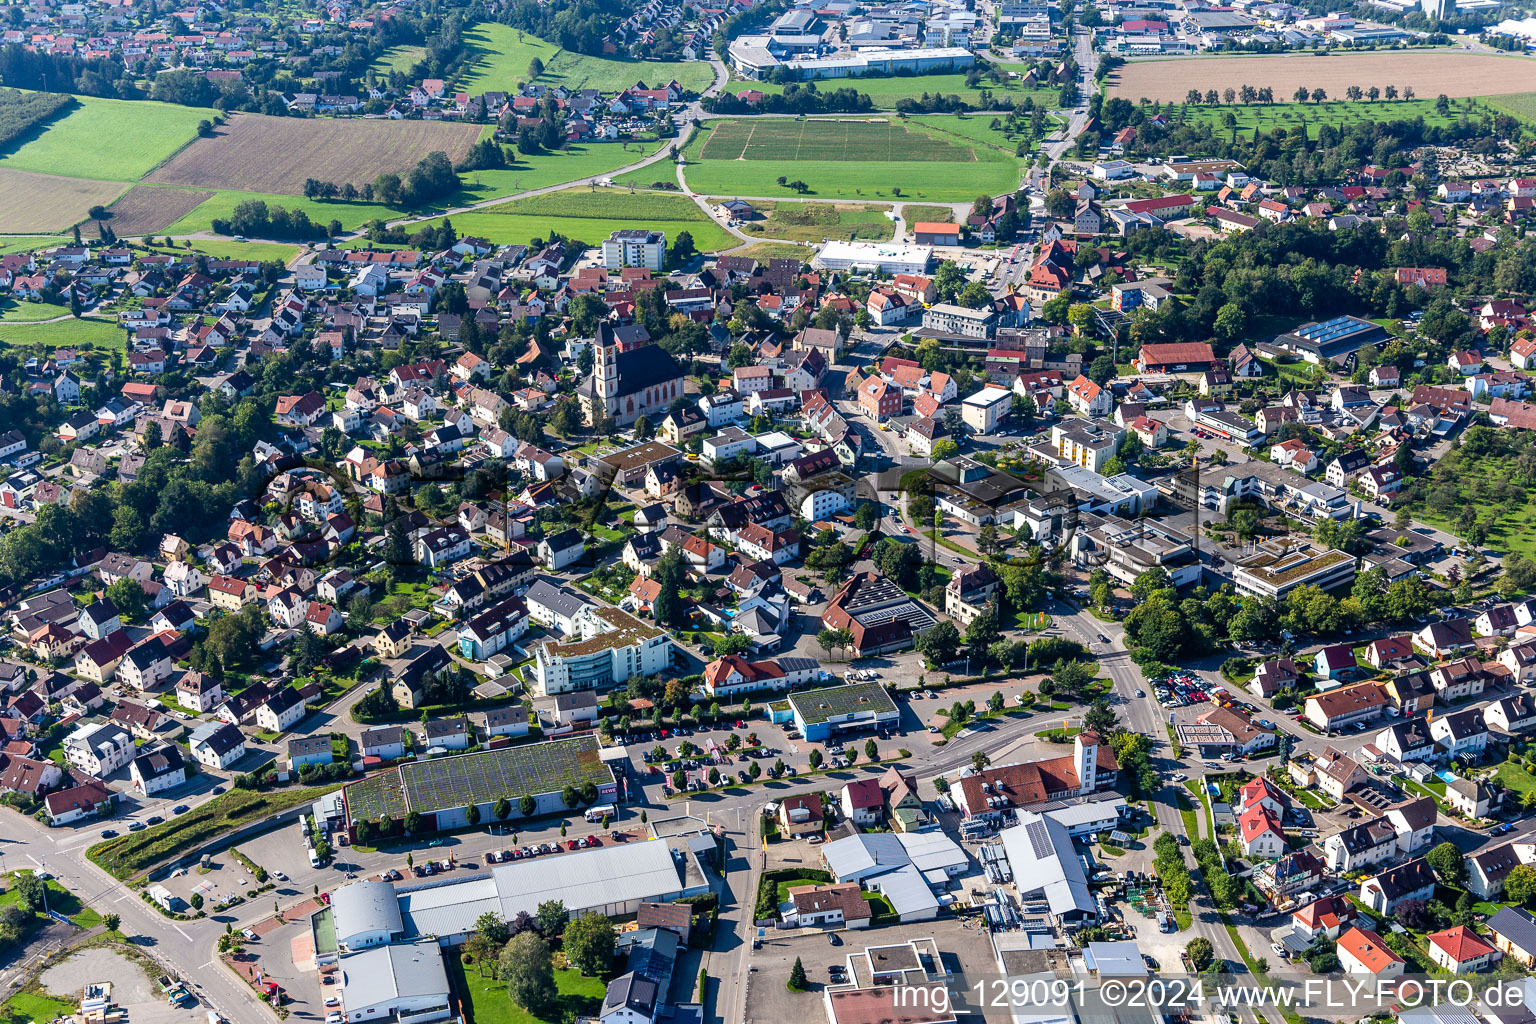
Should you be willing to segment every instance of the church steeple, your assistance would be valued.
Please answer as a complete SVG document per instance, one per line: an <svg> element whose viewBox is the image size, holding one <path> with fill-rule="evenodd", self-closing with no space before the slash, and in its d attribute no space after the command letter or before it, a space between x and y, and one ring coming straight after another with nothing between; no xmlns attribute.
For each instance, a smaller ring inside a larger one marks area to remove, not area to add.
<svg viewBox="0 0 1536 1024"><path fill-rule="evenodd" d="M594 394L602 400L606 409L610 414L614 411L619 390L619 374L617 368L618 346L610 325L600 322L595 342L596 354L594 373Z"/></svg>

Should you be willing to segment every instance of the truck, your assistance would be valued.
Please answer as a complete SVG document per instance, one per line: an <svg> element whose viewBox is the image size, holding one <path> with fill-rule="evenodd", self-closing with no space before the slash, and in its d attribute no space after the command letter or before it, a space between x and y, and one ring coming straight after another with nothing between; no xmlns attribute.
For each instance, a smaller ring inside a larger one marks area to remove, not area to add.
<svg viewBox="0 0 1536 1024"><path fill-rule="evenodd" d="M616 812L614 805L599 805L588 808L585 812L585 820L589 822L598 822L606 817L611 819L615 816Z"/></svg>
<svg viewBox="0 0 1536 1024"><path fill-rule="evenodd" d="M172 979L168 976L162 975L159 980L160 989L172 1005L182 1005L192 1001L192 996L182 981Z"/></svg>

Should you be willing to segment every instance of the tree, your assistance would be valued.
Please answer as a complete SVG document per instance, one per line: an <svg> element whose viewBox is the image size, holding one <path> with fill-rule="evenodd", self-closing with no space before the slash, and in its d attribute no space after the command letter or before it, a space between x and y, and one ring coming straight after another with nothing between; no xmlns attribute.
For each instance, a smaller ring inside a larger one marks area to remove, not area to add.
<svg viewBox="0 0 1536 1024"><path fill-rule="evenodd" d="M868 738L864 746L865 756L872 762L879 760L879 753L877 744L874 738Z"/></svg>
<svg viewBox="0 0 1536 1024"><path fill-rule="evenodd" d="M548 900L539 904L535 916L535 922L539 933L546 938L553 938L561 934L566 927L569 920L569 914L562 900Z"/></svg>
<svg viewBox="0 0 1536 1024"><path fill-rule="evenodd" d="M1434 847L1425 859L1446 884L1457 884L1463 876L1464 866L1463 855L1453 843L1446 841Z"/></svg>
<svg viewBox="0 0 1536 1024"><path fill-rule="evenodd" d="M422 831L424 823L420 812L412 811L406 815L404 822L404 826L407 832L414 835Z"/></svg>
<svg viewBox="0 0 1536 1024"><path fill-rule="evenodd" d="M492 810L492 814L496 819L500 821L504 820L510 816L512 810L512 806L509 800L504 796L499 798L493 803Z"/></svg>
<svg viewBox="0 0 1536 1024"><path fill-rule="evenodd" d="M943 438L933 443L930 453L932 460L936 462L948 460L957 457L960 453L959 445L954 440L947 438Z"/></svg>
<svg viewBox="0 0 1536 1024"><path fill-rule="evenodd" d="M1526 906L1536 899L1536 868L1521 863L1511 870L1505 880L1505 894L1507 899Z"/></svg>
<svg viewBox="0 0 1536 1024"><path fill-rule="evenodd" d="M105 916L103 920L106 928L109 932L116 932L121 922L120 916L114 913Z"/></svg>
<svg viewBox="0 0 1536 1024"><path fill-rule="evenodd" d="M468 804L465 810L467 823L472 826L478 825L481 819L481 813L477 804Z"/></svg>
<svg viewBox="0 0 1536 1024"><path fill-rule="evenodd" d="M824 760L821 750L813 747L808 756L809 767L814 771L819 770Z"/></svg>
<svg viewBox="0 0 1536 1024"><path fill-rule="evenodd" d="M503 949L498 962L498 977L506 983L508 993L513 1002L535 1017L546 1020L555 1007L558 995L553 973L552 957L549 945L534 932L524 932L511 939Z"/></svg>
<svg viewBox="0 0 1536 1024"><path fill-rule="evenodd" d="M148 598L141 584L136 580L124 577L105 589L104 596L111 602L125 622L136 622L142 617L147 608Z"/></svg>
<svg viewBox="0 0 1536 1024"><path fill-rule="evenodd" d="M476 933L486 935L498 948L511 938L511 934L506 924L493 912L487 911L478 917L475 924Z"/></svg>
<svg viewBox="0 0 1536 1024"><path fill-rule="evenodd" d="M792 991L803 992L808 989L808 983L805 971L800 957L797 957L792 967L787 987Z"/></svg>
<svg viewBox="0 0 1536 1024"><path fill-rule="evenodd" d="M1186 948L1186 953L1194 969L1198 972L1208 969L1214 961L1214 948L1208 939L1201 937L1191 941Z"/></svg>
<svg viewBox="0 0 1536 1024"><path fill-rule="evenodd" d="M525 816L531 816L536 809L537 805L536 800L530 795L525 795L519 799L518 808L521 815Z"/></svg>
<svg viewBox="0 0 1536 1024"><path fill-rule="evenodd" d="M1095 732L1102 736L1107 736L1112 734L1118 724L1118 717L1104 696L1095 699L1089 710L1085 714L1083 720L1083 729Z"/></svg>
<svg viewBox="0 0 1536 1024"><path fill-rule="evenodd" d="M960 635L952 622L946 620L940 622L918 637L915 645L918 651L925 656L930 667L939 667L955 659L960 645Z"/></svg>
<svg viewBox="0 0 1536 1024"><path fill-rule="evenodd" d="M613 927L607 918L597 913L587 913L576 918L567 925L562 942L562 947L570 963L586 976L600 976L607 973L612 964L615 947L615 937Z"/></svg>

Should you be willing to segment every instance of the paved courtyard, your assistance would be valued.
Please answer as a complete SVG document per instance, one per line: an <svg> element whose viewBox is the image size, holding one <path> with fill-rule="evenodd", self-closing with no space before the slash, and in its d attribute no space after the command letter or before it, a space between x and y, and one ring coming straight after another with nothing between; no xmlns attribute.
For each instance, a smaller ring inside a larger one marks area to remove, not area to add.
<svg viewBox="0 0 1536 1024"><path fill-rule="evenodd" d="M99 947L79 952L44 972L40 979L45 990L61 999L77 1002L86 984L111 982L111 999L128 1013L126 1019L136 1024L184 1024L195 1021L199 1024L206 1024L207 1005L197 999L185 1006L174 1006L169 1003L139 965L124 955L109 948ZM184 978L190 989L196 994L195 979Z"/></svg>

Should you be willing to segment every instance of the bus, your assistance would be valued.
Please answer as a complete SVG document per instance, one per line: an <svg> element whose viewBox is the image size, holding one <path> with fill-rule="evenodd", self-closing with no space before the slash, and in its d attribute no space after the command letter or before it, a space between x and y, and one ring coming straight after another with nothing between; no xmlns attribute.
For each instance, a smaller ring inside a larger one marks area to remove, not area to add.
<svg viewBox="0 0 1536 1024"><path fill-rule="evenodd" d="M606 817L611 819L616 813L616 808L612 805L597 805L587 809L585 813L585 820L588 822L600 822Z"/></svg>

